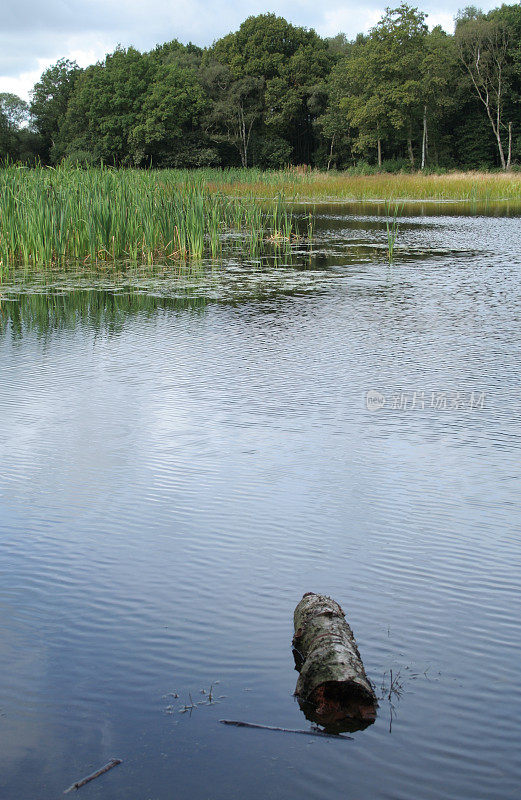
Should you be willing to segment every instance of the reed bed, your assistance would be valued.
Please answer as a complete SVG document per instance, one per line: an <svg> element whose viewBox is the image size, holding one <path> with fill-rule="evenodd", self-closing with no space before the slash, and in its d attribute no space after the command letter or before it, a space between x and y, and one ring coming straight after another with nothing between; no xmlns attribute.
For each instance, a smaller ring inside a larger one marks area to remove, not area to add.
<svg viewBox="0 0 521 800"><path fill-rule="evenodd" d="M289 169L285 171L261 173L256 170L241 170L216 172L206 171L207 184L211 190L222 192L230 196L252 195L258 197L270 198L281 192L288 198L298 201L318 202L331 200L350 201L406 201L410 200L433 201L498 202L508 201L521 204L521 173L454 172L443 174L401 173L397 174L383 173L364 175L342 172L301 171Z"/></svg>
<svg viewBox="0 0 521 800"><path fill-rule="evenodd" d="M273 244L289 243L297 237L295 218L280 192L270 203L261 203L253 197L228 197L222 192L210 189L204 172L170 171L166 172L104 169L29 169L12 165L0 170L0 278L15 267L35 268L62 267L69 264L102 267L123 262L137 265L184 262L219 256L223 241L233 233L250 254L257 254L269 241Z"/></svg>
<svg viewBox="0 0 521 800"><path fill-rule="evenodd" d="M389 174L360 175L299 169L262 172L256 169L216 169L147 171L104 168L36 168L8 165L0 169L0 281L14 268L22 266L28 270L78 265L103 268L122 263L141 265L178 264L219 257L224 243L235 242L253 258L267 247L289 247L298 239L312 239L314 226L312 214L304 219L302 231L292 209L293 202L364 201L403 202L409 200L455 201L521 204L521 173L452 173L443 175Z"/></svg>
<svg viewBox="0 0 521 800"><path fill-rule="evenodd" d="M332 171L328 172L301 167L293 167L282 170L263 171L256 168L233 168L223 169L209 168L194 170L166 170L161 173L168 184L180 186L192 180L207 187L212 194L223 194L229 197L238 197L264 199L276 199L278 195L283 195L287 201L316 202L332 200L349 201L406 201L410 200L433 201L494 202L510 201L514 203L521 203L521 172L508 172L454 171L441 174L376 172L372 174L361 174L356 168L342 172Z"/></svg>

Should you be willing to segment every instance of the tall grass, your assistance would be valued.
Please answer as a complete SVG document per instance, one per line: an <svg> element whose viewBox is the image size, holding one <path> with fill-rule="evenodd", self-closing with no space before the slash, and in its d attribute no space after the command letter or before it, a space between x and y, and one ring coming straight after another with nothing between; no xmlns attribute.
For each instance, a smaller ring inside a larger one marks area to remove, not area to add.
<svg viewBox="0 0 521 800"><path fill-rule="evenodd" d="M72 263L99 266L121 262L144 264L170 263L218 256L226 233L234 230L253 252L265 244L266 239L289 241L296 235L295 220L279 194L274 204L266 206L253 197L227 197L224 193L210 189L205 172L119 170L60 168L56 170L41 168L33 169L11 166L0 169L0 277L18 264L28 268L64 266Z"/></svg>
<svg viewBox="0 0 521 800"><path fill-rule="evenodd" d="M206 257L219 258L224 242L239 242L251 256L257 256L264 247L288 248L298 236L298 221L292 210L293 201L358 201L379 199L394 203L409 200L462 200L472 203L508 201L521 207L521 173L452 173L443 175L327 173L302 169L262 172L256 169L217 169L146 171L103 168L34 168L11 165L0 169L0 283L11 269L20 265L29 270L76 264L102 268L124 262L137 265L170 264L196 261ZM310 239L313 235L313 218L309 215L303 235Z"/></svg>
<svg viewBox="0 0 521 800"><path fill-rule="evenodd" d="M396 173L357 174L353 172L323 172L315 170L302 171L292 170L273 172L262 172L254 170L204 170L207 185L213 190L218 190L232 196L253 195L259 197L274 198L282 192L288 199L311 202L332 200L349 201L378 200L405 201L409 200L436 201L461 201L481 203L509 201L515 204L521 204L521 173L457 172L442 174Z"/></svg>

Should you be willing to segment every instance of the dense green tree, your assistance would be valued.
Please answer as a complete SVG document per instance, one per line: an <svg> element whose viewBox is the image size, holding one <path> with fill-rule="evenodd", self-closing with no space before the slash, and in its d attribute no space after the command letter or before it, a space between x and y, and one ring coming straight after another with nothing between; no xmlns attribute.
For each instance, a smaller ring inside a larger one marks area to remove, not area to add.
<svg viewBox="0 0 521 800"><path fill-rule="evenodd" d="M201 118L208 109L208 98L199 77L202 50L192 45L185 46L174 40L143 54L133 48L124 49L119 47L102 62L85 70L79 81L69 106L66 123L69 140L67 151L68 157L89 163L102 161L122 165L199 166L216 162L217 156L201 128Z"/></svg>
<svg viewBox="0 0 521 800"><path fill-rule="evenodd" d="M129 151L135 164L150 163L180 166L198 166L215 161L215 152L198 146L193 134L197 129L202 116L208 109L209 101L195 70L174 60L161 65L156 71L154 79L147 92L137 122L128 134Z"/></svg>
<svg viewBox="0 0 521 800"><path fill-rule="evenodd" d="M456 107L457 73L457 59L452 38L438 26L425 36L424 50L420 73L421 81L422 109L421 166L423 170L429 163L429 150L433 151L435 155L435 161L438 162L440 153L448 149L448 136L443 131L444 123Z"/></svg>
<svg viewBox="0 0 521 800"><path fill-rule="evenodd" d="M350 54L333 68L329 82L329 100L327 109L321 120L323 131L331 140L329 164L333 156L335 145L346 144L346 137L350 138L353 151L363 155L376 148L378 164L382 163L382 139L388 137L390 128L389 115L389 108L381 91L379 75L376 65L376 53L371 39L360 38Z"/></svg>
<svg viewBox="0 0 521 800"><path fill-rule="evenodd" d="M12 130L7 117L4 113L0 111L0 159L3 160L12 157L13 149L14 144Z"/></svg>
<svg viewBox="0 0 521 800"><path fill-rule="evenodd" d="M343 33L324 40L313 31L290 23L272 13L247 18L240 27L206 49L172 40L144 54L131 47L119 47L102 61L84 70L64 58L45 71L33 90L28 119L26 104L14 95L0 95L0 156L29 161L39 158L53 164L66 157L71 162L143 166L202 166L211 164L274 167L303 163L327 167L345 167L367 159L386 169L444 166L509 167L521 154L521 4L503 5L485 14L472 6L459 13L454 36L437 27L428 32L425 14L404 2L396 8L388 8L372 30L350 42Z"/></svg>
<svg viewBox="0 0 521 800"><path fill-rule="evenodd" d="M428 29L424 21L425 14L402 3L398 8L389 9L367 37L360 37L348 55L333 69L330 84L330 102L328 111L323 119L323 124L330 134L335 126L339 128L343 119L346 126L356 130L354 149L362 154L376 148L378 164L382 164L382 143L398 137L405 140L410 161L414 166L413 137L422 117L425 121L424 67Z"/></svg>
<svg viewBox="0 0 521 800"><path fill-rule="evenodd" d="M29 128L27 124L29 119L29 104L13 93L0 93L0 159L8 159L26 162L33 162L39 151L39 139L36 133Z"/></svg>
<svg viewBox="0 0 521 800"><path fill-rule="evenodd" d="M135 164L135 153L131 133L141 121L143 106L155 68L150 59L131 47L127 49L118 47L115 52L107 56L104 61L86 69L79 79L67 113L66 127L69 138L67 154L89 153L94 160L119 165Z"/></svg>
<svg viewBox="0 0 521 800"><path fill-rule="evenodd" d="M453 116L448 118L449 126L452 120L452 131L451 152L453 160L451 166L459 166L464 169L487 169L494 168L497 164L497 145L492 133L488 120L473 97L470 102L464 103Z"/></svg>
<svg viewBox="0 0 521 800"><path fill-rule="evenodd" d="M368 42L371 53L369 61L373 80L379 99L379 106L386 106L386 118L394 130L402 133L407 143L407 150L412 167L415 163L413 144L414 132L420 118L424 96L424 88L422 79L423 65L425 57L425 45L428 31L425 21L425 14L403 3L397 8L387 10L385 15L371 31Z"/></svg>
<svg viewBox="0 0 521 800"><path fill-rule="evenodd" d="M29 116L29 104L16 95L11 93L0 93L0 112L4 114L11 126L16 129L20 129L24 123L28 122Z"/></svg>
<svg viewBox="0 0 521 800"><path fill-rule="evenodd" d="M67 112L69 102L73 94L76 83L81 71L76 62L61 58L57 63L45 70L32 92L30 111L35 129L40 135L42 154L44 158L54 164L62 157L65 147L65 142L62 134L62 130Z"/></svg>
<svg viewBox="0 0 521 800"><path fill-rule="evenodd" d="M258 138L275 137L288 143L291 149L287 151L294 162L310 161L314 144L314 122L323 109L317 101L325 96L325 92L320 93L321 85L329 73L334 57L326 42L313 31L293 25L273 14L263 14L246 19L237 32L224 37L213 45L211 56L229 69L232 77L238 80L253 79L255 83L250 81L237 87L241 95L246 86L252 90L255 85L259 102L251 130ZM250 101L250 121L253 116L253 105ZM231 112L234 104L226 103Z"/></svg>

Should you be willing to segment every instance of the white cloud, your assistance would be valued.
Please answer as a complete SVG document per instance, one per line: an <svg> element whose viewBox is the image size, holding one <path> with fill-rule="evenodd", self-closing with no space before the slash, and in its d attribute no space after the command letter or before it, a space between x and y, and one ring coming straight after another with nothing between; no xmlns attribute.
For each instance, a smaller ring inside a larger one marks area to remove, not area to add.
<svg viewBox="0 0 521 800"><path fill-rule="evenodd" d="M37 68L22 72L17 75L8 75L0 76L0 92L12 92L26 100L30 100L30 92L44 71L60 58L65 57L77 62L79 66L84 67L103 59L106 53L114 49L117 43L107 38L94 38L90 41L85 42L85 37L70 37L64 41L62 50L57 51L50 57L36 59Z"/></svg>
<svg viewBox="0 0 521 800"><path fill-rule="evenodd" d="M453 33L455 25L454 20L455 14L451 13L433 13L428 15L428 17L426 21L431 29L439 25L448 33Z"/></svg>
<svg viewBox="0 0 521 800"><path fill-rule="evenodd" d="M42 71L48 66L46 62L42 60L42 67L31 71L23 72L16 76L6 76L0 77L0 92L14 93L24 100L29 100L29 93L33 86L40 76Z"/></svg>
<svg viewBox="0 0 521 800"><path fill-rule="evenodd" d="M324 12L322 24L317 25L317 31L321 36L330 37L334 36L340 32L345 33L349 38L353 38L359 33L365 33L376 24L382 15L382 9L378 8L358 8L356 14L353 13L352 9L344 5L337 8L331 8Z"/></svg>

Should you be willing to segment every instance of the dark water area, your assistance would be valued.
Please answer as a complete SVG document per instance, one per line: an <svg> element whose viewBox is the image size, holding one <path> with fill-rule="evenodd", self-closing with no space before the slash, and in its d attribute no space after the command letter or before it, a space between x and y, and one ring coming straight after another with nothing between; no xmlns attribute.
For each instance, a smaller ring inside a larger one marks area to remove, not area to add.
<svg viewBox="0 0 521 800"><path fill-rule="evenodd" d="M521 660L520 423L521 226L519 217L463 209L404 208L392 267L386 263L386 229L380 209L335 206L318 208L316 242L255 260L241 255L176 276L161 268L129 274L20 276L0 287L0 797L9 800L56 800L69 785L117 756L124 763L81 789L83 799L124 800L307 798L367 800L517 800L521 791ZM296 729L309 726L293 696L296 680L291 649L293 610L305 591L324 592L342 604L380 699L377 722L346 741L224 727L221 717Z"/></svg>

